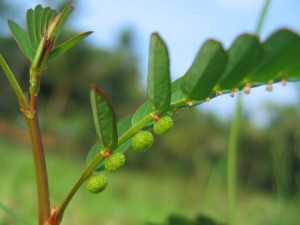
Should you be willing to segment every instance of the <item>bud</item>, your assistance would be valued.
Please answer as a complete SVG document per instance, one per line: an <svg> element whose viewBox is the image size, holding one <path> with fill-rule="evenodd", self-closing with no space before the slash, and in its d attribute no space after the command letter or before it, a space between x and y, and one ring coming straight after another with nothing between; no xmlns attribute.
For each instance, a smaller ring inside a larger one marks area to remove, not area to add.
<svg viewBox="0 0 300 225"><path fill-rule="evenodd" d="M243 90L244 90L245 95L246 94L250 94L252 85L253 84L250 83L246 84L246 85Z"/></svg>
<svg viewBox="0 0 300 225"><path fill-rule="evenodd" d="M154 118L155 122L156 122L161 119L160 118L158 115L155 115Z"/></svg>
<svg viewBox="0 0 300 225"><path fill-rule="evenodd" d="M104 154L105 158L110 158L111 157L111 153L109 152L107 152Z"/></svg>
<svg viewBox="0 0 300 225"><path fill-rule="evenodd" d="M188 107L194 107L194 102L192 101L188 101L187 104Z"/></svg>
<svg viewBox="0 0 300 225"><path fill-rule="evenodd" d="M283 79L282 78L281 83L284 87L287 83L287 80L286 79Z"/></svg>

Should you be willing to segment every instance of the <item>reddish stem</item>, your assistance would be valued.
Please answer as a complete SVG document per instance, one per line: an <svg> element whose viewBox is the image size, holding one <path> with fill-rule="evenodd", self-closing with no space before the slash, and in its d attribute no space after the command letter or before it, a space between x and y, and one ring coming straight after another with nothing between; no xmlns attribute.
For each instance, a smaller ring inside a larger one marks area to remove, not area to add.
<svg viewBox="0 0 300 225"><path fill-rule="evenodd" d="M50 208L49 195L48 182L45 157L41 134L39 124L37 108L37 96L31 96L31 100L30 104L33 114L32 119L24 114L24 117L28 127L29 133L31 139L33 156L36 174L37 189L38 195L39 222L39 225L44 225L50 215Z"/></svg>

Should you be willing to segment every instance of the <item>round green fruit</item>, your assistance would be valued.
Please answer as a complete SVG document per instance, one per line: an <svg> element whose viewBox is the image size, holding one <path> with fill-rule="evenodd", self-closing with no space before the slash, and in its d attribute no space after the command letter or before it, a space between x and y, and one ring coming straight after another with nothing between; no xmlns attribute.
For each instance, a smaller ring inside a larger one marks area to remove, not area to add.
<svg viewBox="0 0 300 225"><path fill-rule="evenodd" d="M152 133L148 131L141 131L139 132L133 136L131 143L132 146L134 150L141 152L143 152L145 151L151 147L154 141L154 139Z"/></svg>
<svg viewBox="0 0 300 225"><path fill-rule="evenodd" d="M124 166L126 159L125 160L125 155L121 153L115 153L110 156L110 157L106 159L105 166L105 170L108 172L114 172L118 170Z"/></svg>
<svg viewBox="0 0 300 225"><path fill-rule="evenodd" d="M89 192L94 193L99 193L105 190L106 187L108 183L107 177L106 176L102 174L97 174L99 175L93 175L87 180L86 187Z"/></svg>
<svg viewBox="0 0 300 225"><path fill-rule="evenodd" d="M162 135L168 132L173 126L173 120L170 116L166 116L161 118L156 122L155 123L153 129L154 129L154 133L160 135Z"/></svg>

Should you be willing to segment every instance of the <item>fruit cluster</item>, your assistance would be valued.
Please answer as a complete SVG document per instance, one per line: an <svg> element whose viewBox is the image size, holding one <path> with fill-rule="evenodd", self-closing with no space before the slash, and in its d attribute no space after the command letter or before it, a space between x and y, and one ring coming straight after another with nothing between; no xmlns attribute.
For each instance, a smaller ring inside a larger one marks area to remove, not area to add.
<svg viewBox="0 0 300 225"><path fill-rule="evenodd" d="M134 135L131 142L131 145L134 150L140 152L144 152L148 150L152 145L154 143L154 139L153 135L150 131L142 130ZM104 167L107 172L115 172L124 166L126 160L124 154L119 152L111 154L109 151L104 154L106 159ZM103 191L106 187L108 182L106 176L102 174L93 175L88 179L86 184L87 190L93 193L98 193ZM154 119L154 123L153 130L155 134L160 135L166 134L173 126L173 119L169 116L165 116L161 118L155 115Z"/></svg>

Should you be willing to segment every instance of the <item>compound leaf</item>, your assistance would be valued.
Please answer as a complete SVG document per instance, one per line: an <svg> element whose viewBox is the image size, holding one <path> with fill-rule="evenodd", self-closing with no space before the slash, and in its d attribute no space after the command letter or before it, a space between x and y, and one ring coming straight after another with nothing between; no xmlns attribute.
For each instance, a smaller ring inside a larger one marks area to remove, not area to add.
<svg viewBox="0 0 300 225"><path fill-rule="evenodd" d="M32 62L39 47L47 48L47 54L43 60L46 61L62 54L93 32L86 32L76 36L60 45L54 49L52 49L59 35L62 30L67 19L74 8L73 5L73 1L69 1L61 13L59 14L54 10L49 7L44 8L40 5L38 5L33 9L29 9L26 14L27 33L18 25L12 21L8 21L9 26L12 33L18 45L27 58ZM40 42L42 41L44 36L50 41L48 45L42 46ZM48 36L44 35L48 34Z"/></svg>

